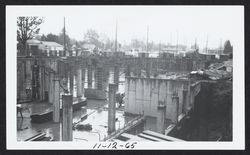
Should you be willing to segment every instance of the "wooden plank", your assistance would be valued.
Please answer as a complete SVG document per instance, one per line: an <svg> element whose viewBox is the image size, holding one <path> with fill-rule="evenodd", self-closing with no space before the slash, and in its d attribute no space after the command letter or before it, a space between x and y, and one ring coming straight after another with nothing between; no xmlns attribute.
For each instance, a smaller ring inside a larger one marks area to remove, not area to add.
<svg viewBox="0 0 250 155"><path fill-rule="evenodd" d="M169 136L161 134L148 130L144 131L143 132L143 133L148 135L156 137L167 141L185 141L183 140Z"/></svg>

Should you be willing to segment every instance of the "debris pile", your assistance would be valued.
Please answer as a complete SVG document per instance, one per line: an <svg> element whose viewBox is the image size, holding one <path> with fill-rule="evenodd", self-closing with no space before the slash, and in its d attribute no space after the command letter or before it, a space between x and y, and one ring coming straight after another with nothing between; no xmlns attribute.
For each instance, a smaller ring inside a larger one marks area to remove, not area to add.
<svg viewBox="0 0 250 155"><path fill-rule="evenodd" d="M201 69L197 71L193 71L190 73L191 77L199 77L212 80L232 80L232 61L225 61L221 63L216 63L212 64L206 69L205 70Z"/></svg>

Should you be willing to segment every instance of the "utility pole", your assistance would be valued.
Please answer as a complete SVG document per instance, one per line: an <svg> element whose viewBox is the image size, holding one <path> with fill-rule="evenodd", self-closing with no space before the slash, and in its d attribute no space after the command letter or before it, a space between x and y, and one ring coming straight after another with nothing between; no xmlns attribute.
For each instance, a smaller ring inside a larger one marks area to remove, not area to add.
<svg viewBox="0 0 250 155"><path fill-rule="evenodd" d="M117 22L117 18L116 21L116 26L115 39L115 52L117 52L117 24L118 26Z"/></svg>
<svg viewBox="0 0 250 155"><path fill-rule="evenodd" d="M146 50L147 54L148 52L148 36L149 30L149 26L147 26L147 37Z"/></svg>
<svg viewBox="0 0 250 155"><path fill-rule="evenodd" d="M65 27L65 16L64 18L64 26L63 30L64 38L64 56L66 56L66 49L65 44L66 42L65 39L66 41L65 36L65 30L66 32Z"/></svg>
<svg viewBox="0 0 250 155"><path fill-rule="evenodd" d="M207 34L206 46L206 54L208 54L208 36Z"/></svg>
<svg viewBox="0 0 250 155"><path fill-rule="evenodd" d="M177 31L177 45L176 43L177 55L178 53L178 29Z"/></svg>
<svg viewBox="0 0 250 155"><path fill-rule="evenodd" d="M194 47L196 51L197 47L197 38L195 38L195 47Z"/></svg>

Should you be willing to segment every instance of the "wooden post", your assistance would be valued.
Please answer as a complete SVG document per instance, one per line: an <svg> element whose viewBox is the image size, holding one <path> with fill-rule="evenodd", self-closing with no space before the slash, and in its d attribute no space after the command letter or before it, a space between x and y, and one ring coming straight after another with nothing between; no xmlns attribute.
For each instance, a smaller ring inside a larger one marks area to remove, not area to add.
<svg viewBox="0 0 250 155"><path fill-rule="evenodd" d="M53 112L53 121L55 122L59 122L60 118L60 90L59 79L57 76L54 81L54 97Z"/></svg>
<svg viewBox="0 0 250 155"><path fill-rule="evenodd" d="M72 109L73 99L73 95L62 95L62 102L63 114L62 131L62 141L71 141L73 140L72 127Z"/></svg>
<svg viewBox="0 0 250 155"><path fill-rule="evenodd" d="M116 109L115 102L115 96L116 88L116 84L109 84L109 98L108 113L108 132L111 133L114 131L115 131L115 107Z"/></svg>

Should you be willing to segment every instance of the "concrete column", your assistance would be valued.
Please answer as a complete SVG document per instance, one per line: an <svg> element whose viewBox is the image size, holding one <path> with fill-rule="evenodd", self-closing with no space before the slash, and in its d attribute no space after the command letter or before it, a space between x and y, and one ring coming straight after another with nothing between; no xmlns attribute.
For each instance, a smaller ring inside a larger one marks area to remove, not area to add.
<svg viewBox="0 0 250 155"><path fill-rule="evenodd" d="M82 97L82 70L80 66L77 70L77 97Z"/></svg>
<svg viewBox="0 0 250 155"><path fill-rule="evenodd" d="M73 99L73 95L62 95L62 106L63 112L62 129L62 141L71 141L73 140L72 127L72 109Z"/></svg>
<svg viewBox="0 0 250 155"><path fill-rule="evenodd" d="M116 109L115 102L115 96L116 88L116 84L109 84L109 98L108 113L108 132L111 133L114 131L115 131L115 107Z"/></svg>
<svg viewBox="0 0 250 155"><path fill-rule="evenodd" d="M149 59L147 59L146 66L146 75L149 79L150 77L150 72L151 68L150 70L150 64Z"/></svg>
<svg viewBox="0 0 250 155"><path fill-rule="evenodd" d="M82 94L84 94L85 80L85 67L82 67Z"/></svg>
<svg viewBox="0 0 250 155"><path fill-rule="evenodd" d="M54 96L53 111L53 121L55 122L59 122L60 118L60 88L59 81L60 81L58 77L55 77L54 82L53 80L54 84Z"/></svg>
<svg viewBox="0 0 250 155"><path fill-rule="evenodd" d="M92 88L92 77L93 79L92 74L92 66L90 65L88 65L88 88Z"/></svg>
<svg viewBox="0 0 250 155"><path fill-rule="evenodd" d="M54 100L54 76L55 76L53 71L50 71L49 74L49 91L48 95L49 99L49 103L53 104Z"/></svg>
<svg viewBox="0 0 250 155"><path fill-rule="evenodd" d="M104 83L103 78L104 80L103 75L103 68L99 66L97 68L96 74L97 72L96 82L97 84L96 85L98 90L103 90L103 81Z"/></svg>
<svg viewBox="0 0 250 155"><path fill-rule="evenodd" d="M184 88L183 91L183 104L182 113L183 113L187 114L188 112L188 90Z"/></svg>
<svg viewBox="0 0 250 155"><path fill-rule="evenodd" d="M70 67L69 76L69 86L70 84L69 88L70 86L70 92L69 90L70 94L72 94L73 96L74 84L74 74L73 67Z"/></svg>
<svg viewBox="0 0 250 155"><path fill-rule="evenodd" d="M165 132L165 117L166 113L165 115L166 111L166 107L161 107L163 108L158 109L158 115L156 124L157 126L157 132L160 133L164 134Z"/></svg>
<svg viewBox="0 0 250 155"><path fill-rule="evenodd" d="M49 77L50 77L48 72L47 75L44 67L44 72L45 70L44 75L45 75L44 86L44 91L45 89L44 98L47 102L48 101L49 87L50 83L49 82Z"/></svg>
<svg viewBox="0 0 250 155"><path fill-rule="evenodd" d="M127 66L126 76L130 76L131 68L129 64Z"/></svg>
<svg viewBox="0 0 250 155"><path fill-rule="evenodd" d="M40 89L39 90L40 100L44 100L45 98L45 94L44 96L45 92L44 94L45 90L45 68L44 67L40 67L39 77L39 81Z"/></svg>
<svg viewBox="0 0 250 155"><path fill-rule="evenodd" d="M119 67L116 65L115 64L114 71L114 84L116 84L116 92L118 90L119 82Z"/></svg>
<svg viewBox="0 0 250 155"><path fill-rule="evenodd" d="M177 124L178 122L178 116L179 102L179 98L177 92L174 92L172 96L173 111L173 116L172 114L173 118L172 116L172 122Z"/></svg>

